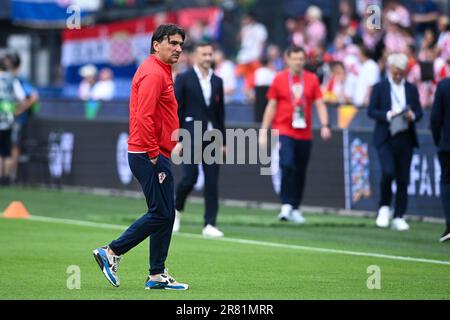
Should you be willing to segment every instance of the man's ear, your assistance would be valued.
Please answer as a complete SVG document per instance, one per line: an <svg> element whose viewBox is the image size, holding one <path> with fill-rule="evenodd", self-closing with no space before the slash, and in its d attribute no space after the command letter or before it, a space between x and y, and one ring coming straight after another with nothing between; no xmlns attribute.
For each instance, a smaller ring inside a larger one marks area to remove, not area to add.
<svg viewBox="0 0 450 320"><path fill-rule="evenodd" d="M152 46L153 46L153 50L154 52L158 52L159 50L160 43L157 41L153 41Z"/></svg>

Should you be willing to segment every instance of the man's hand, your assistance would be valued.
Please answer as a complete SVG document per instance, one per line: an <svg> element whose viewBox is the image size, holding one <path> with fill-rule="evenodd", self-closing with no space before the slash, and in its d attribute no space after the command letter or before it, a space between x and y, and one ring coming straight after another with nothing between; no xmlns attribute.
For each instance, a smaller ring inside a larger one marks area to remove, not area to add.
<svg viewBox="0 0 450 320"><path fill-rule="evenodd" d="M266 129L260 129L259 131L259 135L258 139L259 147L263 149L266 149L267 147L267 134L268 130Z"/></svg>
<svg viewBox="0 0 450 320"><path fill-rule="evenodd" d="M321 131L320 129L321 138L326 141L327 139L328 141L331 137L331 131L329 127L327 126L322 126Z"/></svg>
<svg viewBox="0 0 450 320"><path fill-rule="evenodd" d="M182 143L180 142L178 142L175 146L172 152L172 155L178 156L178 157L182 156L183 148Z"/></svg>
<svg viewBox="0 0 450 320"><path fill-rule="evenodd" d="M410 110L406 112L404 116L409 122L413 122L415 119L415 113L414 115L413 111Z"/></svg>
<svg viewBox="0 0 450 320"><path fill-rule="evenodd" d="M158 160L158 156L157 156L153 158L150 158L151 163L154 165L156 165Z"/></svg>

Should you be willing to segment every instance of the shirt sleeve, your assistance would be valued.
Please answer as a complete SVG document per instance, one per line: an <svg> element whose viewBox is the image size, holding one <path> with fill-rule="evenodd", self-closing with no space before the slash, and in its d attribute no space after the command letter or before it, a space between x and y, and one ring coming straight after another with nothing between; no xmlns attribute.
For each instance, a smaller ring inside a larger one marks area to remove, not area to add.
<svg viewBox="0 0 450 320"><path fill-rule="evenodd" d="M149 74L139 83L138 94L138 102L136 118L139 136L150 158L158 156L160 152L159 148L158 139L157 125L161 120L157 118L156 114L158 102L162 92L163 86L163 81L162 77L155 74Z"/></svg>
<svg viewBox="0 0 450 320"><path fill-rule="evenodd" d="M314 80L313 97L313 101L315 101L321 99L322 99L323 96L320 84L320 82L317 76L314 76Z"/></svg>
<svg viewBox="0 0 450 320"><path fill-rule="evenodd" d="M269 100L278 100L278 81L279 77L276 77L273 81L267 92L266 97Z"/></svg>
<svg viewBox="0 0 450 320"><path fill-rule="evenodd" d="M20 101L18 102L25 100L26 96L25 92L23 87L18 79L14 79L13 84L14 95L17 101Z"/></svg>

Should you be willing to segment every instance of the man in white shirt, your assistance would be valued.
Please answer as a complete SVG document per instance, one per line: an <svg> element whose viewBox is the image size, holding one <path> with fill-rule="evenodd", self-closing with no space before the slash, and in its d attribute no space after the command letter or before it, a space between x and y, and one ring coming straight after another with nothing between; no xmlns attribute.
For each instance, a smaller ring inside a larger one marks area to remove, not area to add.
<svg viewBox="0 0 450 320"><path fill-rule="evenodd" d="M94 86L96 82L97 69L95 65L89 64L84 66L79 70L79 74L83 79L80 83L78 89L78 95L79 99L84 100L88 100L92 99L92 91Z"/></svg>
<svg viewBox="0 0 450 320"><path fill-rule="evenodd" d="M235 93L237 86L237 81L235 71L235 67L234 63L230 60L226 58L224 53L222 50L216 49L214 53L215 74L223 80L224 92L224 100L225 104L231 102Z"/></svg>
<svg viewBox="0 0 450 320"><path fill-rule="evenodd" d="M253 13L247 13L243 18L241 31L239 35L240 39L240 48L237 57L237 61L238 65L236 69L236 74L239 76L244 78L244 93L248 94L252 87L252 77L255 71L259 66L259 59L263 52L268 35L266 27L262 24L256 21Z"/></svg>
<svg viewBox="0 0 450 320"><path fill-rule="evenodd" d="M107 68L100 69L98 82L93 86L92 91L92 99L97 100L108 101L113 99L115 94L115 84L113 80L113 74L111 69Z"/></svg>
<svg viewBox="0 0 450 320"><path fill-rule="evenodd" d="M199 173L199 162L203 168L205 183L204 188L205 206L203 235L207 237L223 237L223 232L216 227L218 208L218 189L219 163L206 161L203 156L207 147L211 150L211 145L219 143L219 141L203 141L203 137L206 131L217 129L222 133L223 141L223 146L214 145L214 150L220 150L224 153L226 140L224 120L224 92L222 79L215 75L212 70L213 48L210 43L200 43L195 46L194 53L194 67L189 70L178 75L175 81L174 87L179 109L180 128L187 130L190 134L191 139L189 163L182 163L183 176L176 188L175 204L176 214L173 231L177 232L180 228L180 223L186 200L196 183ZM178 154L188 146L183 140L174 148L174 153ZM195 141L199 140L197 135L201 133L202 146L196 146ZM201 132L195 129L195 124L201 123Z"/></svg>
<svg viewBox="0 0 450 320"><path fill-rule="evenodd" d="M266 27L262 24L257 22L254 17L253 13L248 13L243 17L242 22L242 28L240 34L241 46L237 56L237 62L240 64L247 64L258 60L263 52L264 46L267 39L268 35Z"/></svg>
<svg viewBox="0 0 450 320"><path fill-rule="evenodd" d="M376 62L370 58L370 53L368 49L364 46L359 46L359 58L360 66L358 75L356 80L352 99L354 104L359 107L363 106L367 106L369 99L372 87L380 80L380 71L378 66Z"/></svg>
<svg viewBox="0 0 450 320"><path fill-rule="evenodd" d="M386 228L390 225L391 212L390 208L393 196L391 188L392 182L396 180L397 190L395 196L394 218L391 225L394 230L402 231L408 230L409 226L403 217L407 209L407 189L409 182L410 167L414 148L419 146L414 122L420 121L423 114L421 107L417 88L405 80L405 71L407 67L408 59L405 54L392 54L388 58L389 75L388 79L380 82L374 86L370 99L368 115L376 121L374 133L374 143L379 157L382 174L380 186L380 195L379 208L376 225L381 228Z"/></svg>

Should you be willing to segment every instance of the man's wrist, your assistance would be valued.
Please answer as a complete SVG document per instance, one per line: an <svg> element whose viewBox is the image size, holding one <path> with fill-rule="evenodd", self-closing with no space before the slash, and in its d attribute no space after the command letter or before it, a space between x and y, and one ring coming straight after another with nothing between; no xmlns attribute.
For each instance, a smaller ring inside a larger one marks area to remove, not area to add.
<svg viewBox="0 0 450 320"><path fill-rule="evenodd" d="M326 128L331 129L331 127L329 123L325 123L327 124L323 124L322 123L321 128Z"/></svg>

